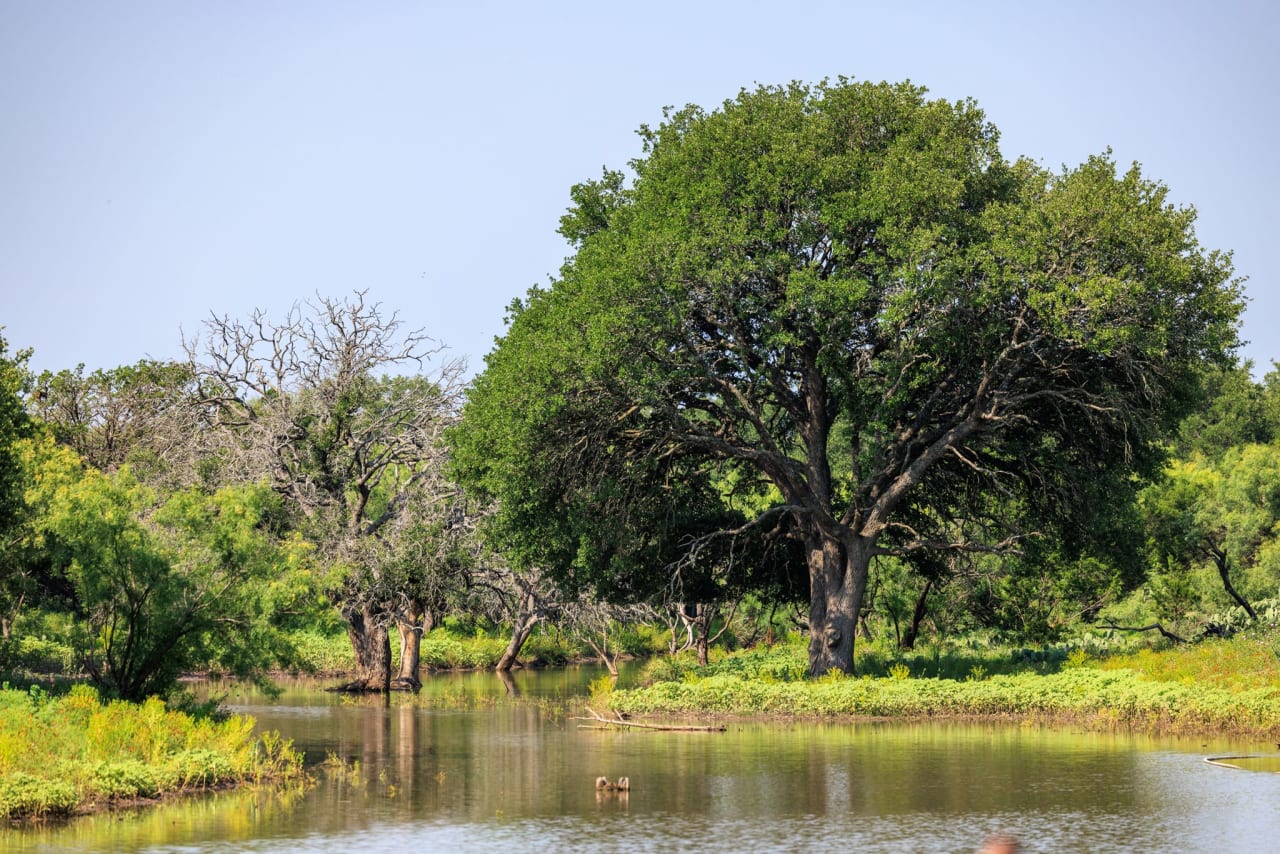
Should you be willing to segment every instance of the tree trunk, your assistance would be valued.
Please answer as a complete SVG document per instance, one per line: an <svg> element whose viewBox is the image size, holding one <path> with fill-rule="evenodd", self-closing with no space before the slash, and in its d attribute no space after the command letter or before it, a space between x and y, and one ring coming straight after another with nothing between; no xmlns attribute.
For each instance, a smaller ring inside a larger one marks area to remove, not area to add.
<svg viewBox="0 0 1280 854"><path fill-rule="evenodd" d="M855 538L850 545L831 538L815 534L809 537L807 544L811 592L809 628L809 676L820 676L832 670L854 673L854 647L857 619L866 589L871 555L871 544Z"/></svg>
<svg viewBox="0 0 1280 854"><path fill-rule="evenodd" d="M512 620L512 634L510 642L494 668L499 672L508 671L513 667L524 644L533 629L541 619L536 598L532 593L526 593L523 599L521 607Z"/></svg>
<svg viewBox="0 0 1280 854"><path fill-rule="evenodd" d="M934 583L933 579L928 579L917 599L910 624L906 633L902 638L899 645L900 649L907 650L912 650L918 637L919 629L927 613L927 600Z"/></svg>
<svg viewBox="0 0 1280 854"><path fill-rule="evenodd" d="M400 664L395 683L400 686L407 687L415 691L421 687L420 675L420 649L422 637L430 630L431 615L418 603L411 603L404 613L397 616L396 623L400 639Z"/></svg>
<svg viewBox="0 0 1280 854"><path fill-rule="evenodd" d="M694 624L696 628L695 645L698 666L707 666L709 662L709 647L711 640L711 632L716 613L716 606L704 603L699 603L694 606Z"/></svg>
<svg viewBox="0 0 1280 854"><path fill-rule="evenodd" d="M709 662L709 641L710 621L705 614L701 614L699 620L699 629L696 642L697 662L699 666L707 666ZM705 606L698 606L701 608Z"/></svg>
<svg viewBox="0 0 1280 854"><path fill-rule="evenodd" d="M391 672L391 649L388 629L374 605L366 604L356 609L344 609L348 633L356 660L356 668L351 681L344 686L345 690L356 692L386 692L390 690Z"/></svg>
<svg viewBox="0 0 1280 854"><path fill-rule="evenodd" d="M1225 590L1246 612L1253 621L1257 621L1257 615L1255 610L1245 598L1237 592L1230 580L1229 561L1226 551L1211 545L1208 548L1217 568Z"/></svg>

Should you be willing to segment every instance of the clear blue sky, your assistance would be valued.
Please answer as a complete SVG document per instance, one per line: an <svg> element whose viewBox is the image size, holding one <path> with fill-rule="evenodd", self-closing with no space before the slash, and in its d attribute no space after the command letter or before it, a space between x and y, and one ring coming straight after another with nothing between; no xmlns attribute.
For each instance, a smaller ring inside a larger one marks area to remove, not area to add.
<svg viewBox="0 0 1280 854"><path fill-rule="evenodd" d="M569 250L555 232L571 185L638 155L637 126L659 121L663 105L717 105L743 87L840 76L877 81L909 79L948 99L974 97L1001 131L1005 156L1027 155L1052 167L1076 164L1106 147L1169 185L1174 201L1197 206L1202 244L1235 251L1236 270L1249 278L1244 353L1265 370L1280 354L1277 235L1280 7L1268 2L808 2L485 3L381 2L9 2L0 6L0 322L11 349L33 347L35 368L108 367L180 355L180 330L195 331L210 312L243 317L259 307L278 317L295 301L361 289L481 368L511 300L555 273Z"/></svg>

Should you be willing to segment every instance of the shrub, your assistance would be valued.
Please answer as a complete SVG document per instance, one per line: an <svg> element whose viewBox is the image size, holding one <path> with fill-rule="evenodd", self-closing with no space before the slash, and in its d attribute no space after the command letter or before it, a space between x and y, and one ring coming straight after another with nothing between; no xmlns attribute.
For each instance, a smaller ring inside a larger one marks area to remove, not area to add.
<svg viewBox="0 0 1280 854"><path fill-rule="evenodd" d="M68 812L81 802L157 796L190 787L272 778L283 779L301 774L301 755L287 742L272 734L254 737L254 720L244 717L196 717L168 708L155 697L137 705L117 700L103 705L92 687L77 686L64 696L54 696L37 688L27 691L0 689L0 817L13 818Z"/></svg>
<svg viewBox="0 0 1280 854"><path fill-rule="evenodd" d="M18 772L0 777L0 817L8 818L25 817L37 817L69 814L81 800L74 787L69 783Z"/></svg>

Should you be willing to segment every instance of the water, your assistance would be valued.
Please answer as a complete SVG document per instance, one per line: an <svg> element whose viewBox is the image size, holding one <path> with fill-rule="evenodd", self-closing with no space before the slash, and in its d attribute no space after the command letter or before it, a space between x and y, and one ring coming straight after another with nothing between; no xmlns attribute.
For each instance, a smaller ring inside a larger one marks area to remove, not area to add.
<svg viewBox="0 0 1280 854"><path fill-rule="evenodd" d="M1203 739L1164 739L1024 726L963 723L732 723L724 734L584 730L568 700L583 695L592 670L519 673L509 686L490 673L433 677L421 695L354 700L318 691L314 683L293 683L276 702L250 691L229 693L227 705L294 739L314 765L315 784L307 789L226 792L137 811L91 816L64 825L0 833L4 850L221 851L402 851L411 850L788 851L834 849L868 851L972 852L994 831L1012 832L1026 851L1280 851L1280 774L1213 767L1204 756L1264 752L1275 745ZM597 793L596 776L630 777L630 794ZM1254 760L1235 763L1273 771L1276 761Z"/></svg>

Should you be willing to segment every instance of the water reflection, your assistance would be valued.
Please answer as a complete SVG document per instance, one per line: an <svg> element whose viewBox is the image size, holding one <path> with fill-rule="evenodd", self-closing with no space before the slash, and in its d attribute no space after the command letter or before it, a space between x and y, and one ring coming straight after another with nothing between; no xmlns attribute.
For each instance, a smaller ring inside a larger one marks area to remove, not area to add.
<svg viewBox="0 0 1280 854"><path fill-rule="evenodd" d="M1259 806L1280 796L1280 775L1252 774L1207 765L1205 754L1246 753L1252 745L1073 732L1015 725L842 723L735 723L725 733L619 732L580 729L565 707L598 672L585 669L516 674L507 684L489 673L432 678L418 696L355 699L317 691L313 683L288 683L278 701L239 686L227 694L228 705L293 738L312 764L316 785L304 791L226 793L138 813L90 817L63 827L6 833L0 847L47 850L388 850L410 848L478 850L507 845L523 850L793 850L818 847L883 851L972 851L998 829L1018 835L1025 851L1125 851L1268 850L1280 836L1280 820ZM627 796L595 790L599 775L631 779Z"/></svg>

